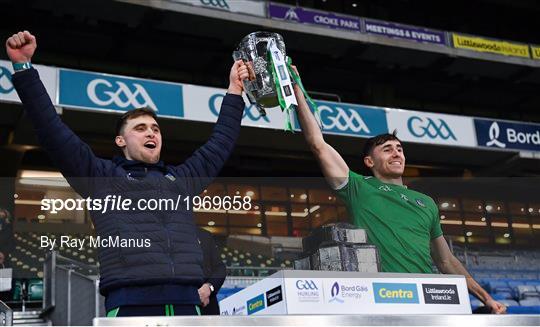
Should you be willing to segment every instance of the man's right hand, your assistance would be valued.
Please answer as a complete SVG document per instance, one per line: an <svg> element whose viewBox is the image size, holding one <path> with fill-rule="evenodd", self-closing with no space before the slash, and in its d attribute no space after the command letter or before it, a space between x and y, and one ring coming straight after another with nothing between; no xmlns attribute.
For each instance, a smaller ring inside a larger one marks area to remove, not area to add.
<svg viewBox="0 0 540 327"><path fill-rule="evenodd" d="M30 62L33 55L37 47L36 37L27 31L23 31L13 35L7 39L6 44L6 51L8 56L13 63L21 63Z"/></svg>

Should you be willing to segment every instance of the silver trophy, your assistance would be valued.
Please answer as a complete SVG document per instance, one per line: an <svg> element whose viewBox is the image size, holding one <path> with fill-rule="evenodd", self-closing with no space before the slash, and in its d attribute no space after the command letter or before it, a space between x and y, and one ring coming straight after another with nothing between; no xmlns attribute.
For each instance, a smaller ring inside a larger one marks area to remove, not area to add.
<svg viewBox="0 0 540 327"><path fill-rule="evenodd" d="M268 44L273 39L285 59L286 57L285 44L281 35L276 33L258 31L250 34L242 39L233 55L234 61L242 59L247 66L250 73L250 78L243 81L245 91L250 102L256 106L262 116L266 116L265 108L270 108L279 106L278 93L277 95L272 69L268 60Z"/></svg>

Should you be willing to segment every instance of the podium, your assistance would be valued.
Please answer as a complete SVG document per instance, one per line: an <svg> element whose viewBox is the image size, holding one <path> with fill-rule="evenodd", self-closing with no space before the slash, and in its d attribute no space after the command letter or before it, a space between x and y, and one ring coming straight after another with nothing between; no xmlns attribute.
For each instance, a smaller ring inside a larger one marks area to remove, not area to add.
<svg viewBox="0 0 540 327"><path fill-rule="evenodd" d="M275 315L346 314L350 315L369 314L472 314L465 276L457 275L383 273L372 273L328 271L282 270L220 301L221 315Z"/></svg>

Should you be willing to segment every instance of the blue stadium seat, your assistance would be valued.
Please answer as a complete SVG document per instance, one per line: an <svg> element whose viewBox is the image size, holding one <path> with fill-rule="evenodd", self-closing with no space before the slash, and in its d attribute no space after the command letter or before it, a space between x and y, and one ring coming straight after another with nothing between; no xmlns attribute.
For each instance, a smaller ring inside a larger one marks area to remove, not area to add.
<svg viewBox="0 0 540 327"><path fill-rule="evenodd" d="M508 286L512 288L513 289L517 289L517 287L521 285L525 285L526 283L525 281L519 280L511 280L507 282Z"/></svg>
<svg viewBox="0 0 540 327"><path fill-rule="evenodd" d="M524 299L519 302L521 306L540 306L540 298L534 297L532 298L528 298Z"/></svg>
<svg viewBox="0 0 540 327"><path fill-rule="evenodd" d="M488 291L492 293L505 292L512 292L512 288L510 287L506 281L496 280L492 280L488 282Z"/></svg>
<svg viewBox="0 0 540 327"><path fill-rule="evenodd" d="M497 300L513 299L513 294L510 292L498 292L493 294L492 295L493 299Z"/></svg>
<svg viewBox="0 0 540 327"><path fill-rule="evenodd" d="M529 285L540 286L540 280L528 280L527 282L526 280L526 285Z"/></svg>
<svg viewBox="0 0 540 327"><path fill-rule="evenodd" d="M507 306L508 307L519 306L519 303L517 301L513 300L500 300L499 302Z"/></svg>
<svg viewBox="0 0 540 327"><path fill-rule="evenodd" d="M537 288L533 285L521 285L517 286L518 295L519 299L524 299L533 297L540 298L540 293L535 289Z"/></svg>

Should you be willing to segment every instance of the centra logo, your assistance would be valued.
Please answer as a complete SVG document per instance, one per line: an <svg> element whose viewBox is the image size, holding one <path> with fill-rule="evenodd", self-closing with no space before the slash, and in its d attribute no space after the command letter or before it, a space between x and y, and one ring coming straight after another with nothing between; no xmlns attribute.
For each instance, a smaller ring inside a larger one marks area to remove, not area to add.
<svg viewBox="0 0 540 327"><path fill-rule="evenodd" d="M404 283L373 283L374 295L376 303L419 303L418 293L416 284Z"/></svg>
<svg viewBox="0 0 540 327"><path fill-rule="evenodd" d="M254 313L264 309L265 308L264 297L264 296L265 295L261 294L247 301L247 305L248 315L250 315Z"/></svg>

